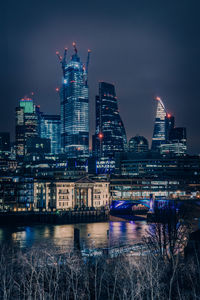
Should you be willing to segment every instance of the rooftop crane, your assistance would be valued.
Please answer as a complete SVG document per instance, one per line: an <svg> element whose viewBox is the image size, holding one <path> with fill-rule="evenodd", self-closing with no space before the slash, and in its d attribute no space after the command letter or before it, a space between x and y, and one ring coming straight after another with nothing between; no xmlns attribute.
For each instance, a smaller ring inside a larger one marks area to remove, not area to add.
<svg viewBox="0 0 200 300"><path fill-rule="evenodd" d="M90 57L91 50L89 49L88 48L88 52L86 66L86 73L88 73L88 69L89 65Z"/></svg>
<svg viewBox="0 0 200 300"><path fill-rule="evenodd" d="M67 61L66 63L67 52L68 48L65 48L63 58L59 53L59 51L56 52L56 54L62 66L63 71L63 75L65 75L65 68Z"/></svg>
<svg viewBox="0 0 200 300"><path fill-rule="evenodd" d="M74 48L75 54L77 54L77 50L76 43L74 41L72 44Z"/></svg>

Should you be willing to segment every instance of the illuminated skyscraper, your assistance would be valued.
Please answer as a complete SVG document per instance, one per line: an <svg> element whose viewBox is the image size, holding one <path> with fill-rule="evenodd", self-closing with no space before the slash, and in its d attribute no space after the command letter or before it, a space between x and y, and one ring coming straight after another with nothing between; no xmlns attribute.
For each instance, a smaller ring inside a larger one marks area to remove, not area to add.
<svg viewBox="0 0 200 300"><path fill-rule="evenodd" d="M18 157L23 157L26 153L26 145L27 139L33 137L37 137L38 135L38 120L37 115L35 110L35 106L32 99L27 97L22 98L24 99L20 99L19 107L16 108L16 153Z"/></svg>
<svg viewBox="0 0 200 300"><path fill-rule="evenodd" d="M99 82L99 94L96 98L96 131L93 137L93 150L94 154L98 157L103 157L114 158L116 152L122 152L126 150L127 142L125 130L124 126L119 113L116 94L114 85L104 82Z"/></svg>
<svg viewBox="0 0 200 300"><path fill-rule="evenodd" d="M158 97L156 98L157 102L157 108L155 121L154 125L154 129L153 133L151 150L155 151L159 151L160 147L161 144L165 142L166 138L166 110L161 98Z"/></svg>
<svg viewBox="0 0 200 300"><path fill-rule="evenodd" d="M186 144L187 140L186 129L185 127L175 127L175 129L174 127L172 131L171 129L169 136L169 140L172 142L178 141L179 142L183 142L181 143Z"/></svg>
<svg viewBox="0 0 200 300"><path fill-rule="evenodd" d="M90 51L88 51L88 58L86 66L81 62L77 52L76 44L73 42L74 49L74 53L71 58L69 62L66 61L66 56L67 50L66 48L63 59L57 52L57 54L62 65L63 73L63 79L61 93L61 144L63 152L65 152L69 158L85 158L89 156L89 110L88 87L88 69L89 55Z"/></svg>
<svg viewBox="0 0 200 300"><path fill-rule="evenodd" d="M51 143L51 154L57 154L61 152L61 147L60 124L61 126L60 120L60 116L58 115L47 115L42 113L40 114L39 123L39 134L41 138L43 138L50 139Z"/></svg>
<svg viewBox="0 0 200 300"><path fill-rule="evenodd" d="M179 128L175 127L175 119L173 115L168 114L162 101L159 97L156 98L157 102L157 108L154 129L152 141L152 145L151 149L154 151L158 151L159 152L163 155L185 155L187 150L186 141L186 128L180 127L182 128Z"/></svg>
<svg viewBox="0 0 200 300"><path fill-rule="evenodd" d="M171 116L173 115L167 113L166 115L165 122L165 137L166 141L169 141L170 139L170 134L173 130L175 125L175 120L174 116Z"/></svg>
<svg viewBox="0 0 200 300"><path fill-rule="evenodd" d="M171 154L178 155L186 155L187 151L187 147L186 128L184 127L173 127L169 132L167 143L161 145L160 152L165 155Z"/></svg>

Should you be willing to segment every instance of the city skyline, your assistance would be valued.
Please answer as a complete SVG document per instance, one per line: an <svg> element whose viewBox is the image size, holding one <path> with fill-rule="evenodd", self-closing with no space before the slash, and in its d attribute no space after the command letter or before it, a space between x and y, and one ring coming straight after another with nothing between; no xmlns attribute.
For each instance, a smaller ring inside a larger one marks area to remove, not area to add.
<svg viewBox="0 0 200 300"><path fill-rule="evenodd" d="M6 19L2 29L5 37L6 58L2 65L3 79L2 99L5 103L2 107L0 126L1 131L12 131L12 141L14 130L14 110L19 98L30 91L35 91L35 103L40 104L43 111L48 114L59 113L59 97L54 90L60 85L60 69L54 52L72 44L73 39L77 42L80 49L80 57L84 56L88 53L84 49L92 48L92 57L89 76L91 112L92 120L91 132L94 132L94 106L95 98L98 88L98 81L114 82L119 100L120 115L124 121L128 139L137 134L144 136L151 140L154 122L153 98L158 95L163 99L169 112L176 116L177 123L188 128L188 147L189 153L198 153L200 148L198 136L199 120L198 116L199 104L198 78L199 60L198 56L199 42L197 38L199 30L199 22L197 17L198 5L195 1L191 4L181 1L176 1L173 6L169 3L163 5L156 1L150 5L146 0L144 5L137 3L129 4L123 8L121 4L111 1L107 5L102 1L103 16L98 4L85 5L76 3L76 23L70 14L75 8L73 3L67 4L60 0L62 9L52 1L46 10L45 2L37 5L37 23L34 17L35 8L31 2L27 5L22 1L9 10L6 3L4 7ZM32 15L28 14L28 9L34 13ZM54 22L50 23L51 16Z"/></svg>
<svg viewBox="0 0 200 300"><path fill-rule="evenodd" d="M90 117L89 118L90 113L89 109L85 107L81 108L80 104L74 111L74 107L69 115L69 113L71 106L68 107L68 109L64 109L63 103L65 103L67 98L76 97L80 96L80 99L88 95L88 71L89 55L92 50L88 50L88 55L86 63L82 63L77 53L76 43L75 42L71 43L74 48L75 54L71 55L71 60L67 62L66 60L67 52L68 48L65 48L63 58L57 50L56 54L61 62L63 72L62 81L60 88L56 87L56 91L60 96L60 114L54 115L47 114L40 111L40 104L35 104L34 97L34 92L30 93L31 97L26 95L19 100L20 106L25 109L25 112L31 113L33 109L38 117L38 135L44 138L46 137L41 134L39 127L41 126L40 122L41 116L46 114L47 118L55 117L59 117L62 121L63 125L63 130L60 130L60 136L62 140L63 131L66 126L65 124L66 120L71 118L68 126L83 130L83 123L84 125L84 129L88 127L89 141L89 149L87 145L87 150L92 150L93 154L96 153L94 139L97 132L97 127L95 133L87 125L88 121L91 122ZM174 116L168 113L161 98L156 96L154 99L157 103L154 126L152 133L152 138L149 139L151 147L151 150L155 151L157 147L159 148L160 144L159 140L167 141L166 137L169 136L170 128L175 126ZM120 117L119 116L122 127L124 132L122 135L125 143L124 152L129 148L125 147L129 144L128 143L134 136L127 139L126 130ZM68 153L69 151L64 150L64 148L59 142L57 145L57 152L53 153ZM102 84L115 88L114 84L99 81L99 88ZM186 143L186 128L176 126L176 130L185 130L185 133L180 133L185 135L185 139L184 143ZM101 134L101 131L96 139L104 139L105 130L103 130ZM72 156L77 157L81 157L77 151L77 149L80 150L80 148L76 148ZM95 117L95 124L98 119L98 115L96 111ZM82 142L77 140L78 144L75 146L79 147ZM72 125L74 121L71 120L75 117L76 121L73 126ZM65 115L64 111L68 111L67 119ZM67 92L66 88L70 90L71 95ZM77 63L80 64L80 68L77 69ZM97 96L96 97L96 109L97 110ZM80 76L77 77L77 75L81 70ZM114 93L115 97L117 101L117 98L115 92ZM119 114L119 110L116 106L118 114ZM17 143L16 136L15 137L15 143ZM74 72L75 69L75 75L70 72ZM154 144L159 143L156 147ZM51 130L51 134L55 134ZM72 142L68 142L69 146ZM87 102L88 104L88 98L86 97ZM109 92L107 96L110 96ZM137 133L136 136L140 136ZM154 141L158 139L158 142ZM74 66L76 68L73 70ZM76 85L74 83L77 81ZM18 108L16 106L16 111ZM3 131L6 133L8 131ZM162 135L159 137L160 133ZM78 123L76 122L79 119ZM78 73L76 73L78 69ZM78 114L79 116L77 120ZM80 115L82 118L80 119ZM76 112L74 115L75 110Z"/></svg>
<svg viewBox="0 0 200 300"><path fill-rule="evenodd" d="M0 31L2 44L0 48L1 61L0 158L0 244L2 265L0 269L0 299L102 299L195 299L200 298L200 142L199 134L200 124L199 112L200 108L199 72L200 68L200 0L124 0L75 0L10 0L1 2L1 22Z"/></svg>

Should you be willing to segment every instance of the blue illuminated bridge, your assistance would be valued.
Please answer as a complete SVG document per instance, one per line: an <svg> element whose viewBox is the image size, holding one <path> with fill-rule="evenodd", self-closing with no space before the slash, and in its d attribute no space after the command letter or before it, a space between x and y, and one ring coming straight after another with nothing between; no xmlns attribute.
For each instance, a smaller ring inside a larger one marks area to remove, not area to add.
<svg viewBox="0 0 200 300"><path fill-rule="evenodd" d="M162 208L169 207L170 204L171 208L173 206L178 208L180 205L181 204L176 202L176 205L174 200L164 199L154 199L156 200L150 199L140 199L138 200L112 200L111 206L110 207L110 211L116 211L114 212L121 211L132 211L136 210L142 205L144 209L151 210L155 208Z"/></svg>

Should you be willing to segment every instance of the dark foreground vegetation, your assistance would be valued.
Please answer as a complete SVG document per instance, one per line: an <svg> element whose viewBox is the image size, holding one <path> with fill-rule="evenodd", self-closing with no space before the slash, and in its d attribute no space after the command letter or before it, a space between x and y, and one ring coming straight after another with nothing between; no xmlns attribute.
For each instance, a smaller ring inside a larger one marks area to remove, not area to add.
<svg viewBox="0 0 200 300"><path fill-rule="evenodd" d="M73 253L67 253L60 258L53 256L50 251L32 250L25 254L21 252L9 252L5 249L1 249L0 274L0 299L102 299L199 299L200 295L200 262L197 256L190 257L187 261L178 256L171 261L167 261L156 255L152 254L140 257L132 257L124 256L116 259L109 259L102 257L86 262L77 255Z"/></svg>
<svg viewBox="0 0 200 300"><path fill-rule="evenodd" d="M103 299L118 299L122 300L145 299L157 300L166 299L200 299L200 262L199 258L198 247L194 246L187 252L185 247L188 243L189 229L185 222L181 222L176 214L170 214L170 219L166 218L164 223L156 223L150 227L148 237L143 240L143 249L134 255L126 254L115 258L111 258L107 256L89 258L83 258L78 251L69 252L46 248L42 249L38 247L22 251L17 250L13 247L2 246L0 250L0 299L25 299L32 300L53 299L57 300L68 299Z"/></svg>

